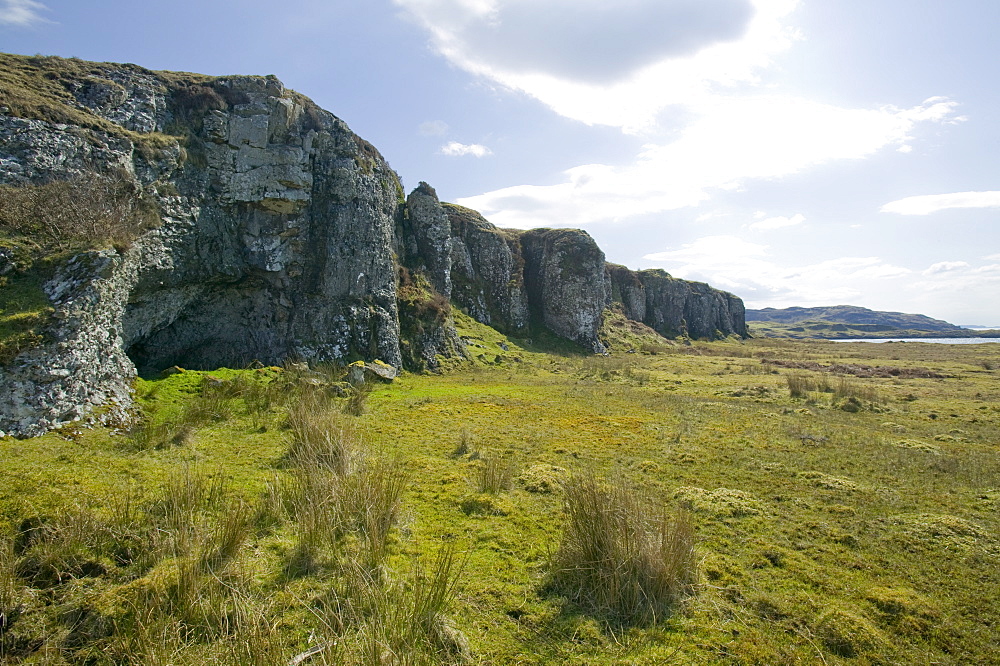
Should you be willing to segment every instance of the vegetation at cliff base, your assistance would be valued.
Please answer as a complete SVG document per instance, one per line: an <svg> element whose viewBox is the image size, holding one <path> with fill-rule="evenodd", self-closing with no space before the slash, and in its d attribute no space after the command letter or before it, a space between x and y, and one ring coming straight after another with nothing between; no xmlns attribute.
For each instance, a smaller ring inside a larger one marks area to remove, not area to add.
<svg viewBox="0 0 1000 666"><path fill-rule="evenodd" d="M995 664L1000 625L1000 534L1000 345L844 344L766 339L625 347L625 336L610 356L538 353L454 312L462 336L480 356L446 374L405 375L391 383L351 385L343 368L296 366L201 372L174 369L161 378L137 381L140 422L129 432L73 425L32 440L0 440L0 662L58 664L558 664L972 664Z"/></svg>

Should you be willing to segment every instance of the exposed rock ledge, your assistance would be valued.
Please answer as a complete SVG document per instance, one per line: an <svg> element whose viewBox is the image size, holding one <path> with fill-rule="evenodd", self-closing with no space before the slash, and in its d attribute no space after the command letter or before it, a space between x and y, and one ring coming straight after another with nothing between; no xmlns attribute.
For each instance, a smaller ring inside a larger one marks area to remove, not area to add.
<svg viewBox="0 0 1000 666"><path fill-rule="evenodd" d="M0 433L29 437L81 418L127 421L133 377L175 365L196 368L274 363L293 358L321 361L381 360L395 367L434 368L438 356L466 353L446 314L421 327L401 326L397 297L400 266L427 277L433 292L467 310L475 319L509 333L524 333L539 325L597 351L601 312L613 300L623 302L626 314L668 336L713 337L745 333L742 302L737 297L655 271L634 271L605 263L604 254L586 232L566 229L517 232L498 229L473 211L439 202L432 188L422 183L405 201L399 180L375 148L352 133L342 121L268 77L237 76L215 78L152 72L134 66L88 63L87 75L63 76L67 108L95 122L68 126L8 108L0 117L0 184L27 185L93 172L121 171L158 202L163 222L124 250L96 250L73 257L44 288L55 311L45 345L23 352L0 370ZM43 59L39 67L59 67L59 59Z"/></svg>

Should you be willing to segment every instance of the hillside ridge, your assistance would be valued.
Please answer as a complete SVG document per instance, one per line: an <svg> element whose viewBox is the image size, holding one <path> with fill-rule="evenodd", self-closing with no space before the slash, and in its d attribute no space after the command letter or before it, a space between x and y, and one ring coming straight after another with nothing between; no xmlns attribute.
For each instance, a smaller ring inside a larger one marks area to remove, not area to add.
<svg viewBox="0 0 1000 666"><path fill-rule="evenodd" d="M915 330L936 331L955 331L963 328L954 324L920 314L872 310L864 307L849 305L839 305L820 307L792 307L780 309L768 308L758 310L746 309L746 317L748 321L769 321L785 323L823 322L890 326Z"/></svg>
<svg viewBox="0 0 1000 666"><path fill-rule="evenodd" d="M970 329L924 315L886 311L877 311L858 306L839 305L823 307L792 307L781 309L770 308L746 310L746 321L752 325L753 335L760 337L777 337L831 339L875 338L934 338L997 337L998 332L994 330Z"/></svg>

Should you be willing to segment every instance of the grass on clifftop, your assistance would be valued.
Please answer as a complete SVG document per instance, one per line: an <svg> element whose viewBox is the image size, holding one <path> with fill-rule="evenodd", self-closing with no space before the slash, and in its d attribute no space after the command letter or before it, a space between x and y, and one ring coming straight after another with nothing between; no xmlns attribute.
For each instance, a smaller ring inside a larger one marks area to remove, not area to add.
<svg viewBox="0 0 1000 666"><path fill-rule="evenodd" d="M50 123L72 125L105 133L111 136L129 139L141 150L153 150L165 147L177 141L178 137L155 132L144 134L130 131L87 110L80 108L72 94L71 87L93 77L104 80L108 68L123 69L146 73L143 68L131 64L97 63L71 58L67 59L54 56L28 56L0 53L0 106L8 107L5 114L28 119L42 120Z"/></svg>
<svg viewBox="0 0 1000 666"><path fill-rule="evenodd" d="M7 364L22 351L36 346L42 342L54 311L43 289L44 283L53 276L58 266L84 251L114 247L121 250L129 246L136 237L159 223L159 209L151 198L138 191L128 178L120 174L101 175L89 174L66 180L57 180L34 185L0 185L0 365Z"/></svg>
<svg viewBox="0 0 1000 666"><path fill-rule="evenodd" d="M132 433L72 427L31 440L0 442L0 661L52 664L283 664L313 649L306 663L653 664L996 664L1000 606L992 591L1000 586L1000 345L875 344L760 340L682 345L610 357L538 355L484 330L476 334L492 356L503 342L511 357L442 375L408 375L355 397L332 367L186 372L137 384L147 426Z"/></svg>

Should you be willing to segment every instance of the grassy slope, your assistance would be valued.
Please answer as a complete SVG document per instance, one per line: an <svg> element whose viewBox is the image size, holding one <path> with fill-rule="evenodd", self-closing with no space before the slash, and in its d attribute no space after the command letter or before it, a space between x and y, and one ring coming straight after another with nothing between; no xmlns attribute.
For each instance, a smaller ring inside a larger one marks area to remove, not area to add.
<svg viewBox="0 0 1000 666"><path fill-rule="evenodd" d="M666 348L656 355L631 354L604 358L539 355L513 347L505 361L443 376L407 376L370 394L365 415L349 419L375 452L401 456L409 473L402 526L392 542L391 570L405 573L411 556L429 557L443 541L456 541L467 556L451 613L481 663L905 663L996 663L1000 605L989 591L1000 586L1000 396L997 386L1000 351L996 345L843 344L760 340ZM527 492L522 480L496 502L507 516L462 511L462 501L474 493L475 452L512 457L524 471L538 464L623 476L671 506L684 500L695 512L701 580L696 595L656 627L616 628L544 592L545 561L557 545L561 521L561 495ZM171 474L192 466L228 480L232 493L254 499L269 479L290 474L282 461L289 437L276 411L263 422L242 415L237 401L227 420L203 426L182 446L136 451L123 448L125 436L100 430L66 431L27 441L4 440L0 511L8 534L25 516L53 514L68 504L106 505L108 497L127 488L152 498ZM289 580L275 574L288 554L290 536L280 529L260 531L243 546L242 566L260 598L269 598L284 661L303 648L310 630L324 634L313 601L338 579L331 571ZM791 400L784 376L763 365L762 358L931 368L948 378L851 380L877 390L882 405L851 413L833 407L829 393ZM68 581L37 596L31 607L55 645L69 606L108 589L115 579L115 570L102 578ZM200 376L186 373L140 386L146 405L164 420L199 393ZM477 335L491 359L501 339L484 328ZM198 664L198 640L180 653ZM454 455L462 441L470 452Z"/></svg>

